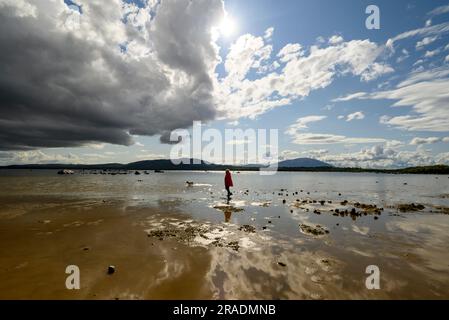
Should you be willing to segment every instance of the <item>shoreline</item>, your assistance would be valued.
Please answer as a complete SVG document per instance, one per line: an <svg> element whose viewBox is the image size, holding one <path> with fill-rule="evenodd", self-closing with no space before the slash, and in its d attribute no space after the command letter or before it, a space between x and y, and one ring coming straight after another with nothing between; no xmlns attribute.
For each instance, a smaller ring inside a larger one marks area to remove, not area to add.
<svg viewBox="0 0 449 320"><path fill-rule="evenodd" d="M258 172L261 168L252 167L220 166L218 169L216 166L210 167L206 167L202 166L197 168L190 169L182 166L178 168L168 167L152 168L154 167L120 167L97 165L73 165L70 164L66 165L16 165L0 167L0 170L57 170L66 169L84 171L102 171L109 172L132 171L156 171L156 173L164 173L159 171L178 171L193 172L198 171L217 172L221 172L228 169L234 172ZM353 168L335 167L305 167L293 168L281 167L274 170L280 172L318 172L331 173L335 172L348 173L366 173L393 174L397 175L404 174L443 175L449 175L449 166L441 165L429 166L412 167L396 169Z"/></svg>

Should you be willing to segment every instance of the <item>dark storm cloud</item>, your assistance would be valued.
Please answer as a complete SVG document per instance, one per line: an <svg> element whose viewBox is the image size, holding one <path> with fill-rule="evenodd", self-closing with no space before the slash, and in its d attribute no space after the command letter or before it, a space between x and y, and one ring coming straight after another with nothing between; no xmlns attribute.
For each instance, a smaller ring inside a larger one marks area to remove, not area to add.
<svg viewBox="0 0 449 320"><path fill-rule="evenodd" d="M192 121L213 119L215 115L213 100L213 72L219 60L216 49L211 40L210 28L224 12L221 0L187 1L164 1L151 7L141 8L124 4L119 1L76 1L83 7L82 16L67 7L62 0L55 1L41 0L31 3L0 0L0 150L25 149L45 147L73 147L95 142L129 145L133 143L132 135L153 135L162 134L161 141L166 142L170 131L179 128L186 128L192 125Z"/></svg>

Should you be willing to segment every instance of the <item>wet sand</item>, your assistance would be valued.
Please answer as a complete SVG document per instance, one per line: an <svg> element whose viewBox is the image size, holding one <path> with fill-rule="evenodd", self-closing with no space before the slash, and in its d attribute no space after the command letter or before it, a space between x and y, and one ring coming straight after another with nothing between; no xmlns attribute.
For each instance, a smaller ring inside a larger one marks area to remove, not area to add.
<svg viewBox="0 0 449 320"><path fill-rule="evenodd" d="M0 186L9 188L0 197L0 299L355 299L449 299L449 216L446 210L447 192L442 190L420 207L410 206L412 202L376 199L369 202L345 191L326 190L326 195L303 183L294 188L271 187L235 190L233 198L229 203L222 197L221 188L210 182L223 180L221 175L203 173L190 179L197 182L192 188L183 184L184 175L171 182L172 176L158 175L159 186L152 190L166 190L157 194L151 193L145 198L141 189L147 180L151 186L155 177L128 177L128 186L117 177L107 183L120 185L120 190L98 188L105 182L93 182L89 176L64 177L44 176L24 178L0 177ZM367 265L378 265L381 272L381 290L368 290L365 286ZM67 265L77 265L81 272L81 290L67 290L65 285ZM117 268L113 275L106 274L109 264ZM124 189L127 197L118 197ZM244 180L236 175L235 181ZM169 183L161 184L166 178Z"/></svg>

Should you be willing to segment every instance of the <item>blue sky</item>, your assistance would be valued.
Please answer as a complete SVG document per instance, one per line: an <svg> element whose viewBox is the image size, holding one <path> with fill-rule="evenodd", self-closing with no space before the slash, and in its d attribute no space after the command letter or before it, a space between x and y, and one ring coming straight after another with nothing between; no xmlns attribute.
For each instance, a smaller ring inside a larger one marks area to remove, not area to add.
<svg viewBox="0 0 449 320"><path fill-rule="evenodd" d="M282 63L277 55L287 44L300 44L301 50L295 52L298 65L313 71L322 70L312 64L330 63L330 81L314 80L312 84L300 78L303 73L291 76L291 80L305 84L284 94L292 101L267 110L254 109L254 117L239 115L239 108L225 112L225 116L207 123L208 127L223 130L227 128L274 128L279 130L279 154L286 158L309 156L342 165L391 167L432 163L449 163L449 131L443 118L449 115L447 93L438 89L438 85L447 83L449 74L449 32L445 29L449 21L449 3L445 1L323 1L225 0L225 10L236 26L234 32L228 36L221 35L216 41L222 62L216 67L217 81L224 82L229 73L225 66L228 56L241 37L247 35L249 40L262 40L264 48L270 47L270 55L260 63L270 68L276 60L281 65L270 71L261 72L260 68L252 67L242 76L241 90L245 79L251 81L263 79L272 73L284 78L288 63ZM171 146L160 143L159 136L135 135L135 145L125 146L100 142L81 147L45 148L29 151L19 151L20 155L7 161L29 161L36 160L44 162L62 161L85 162L128 162L150 158L168 157ZM365 26L366 15L365 8L372 3L380 8L380 30L368 30ZM346 60L334 63L321 61L335 58L325 50L331 46L338 47L337 55L349 55ZM365 50L377 51L372 61L351 63L357 58L356 52L365 55ZM433 101L431 96L420 94L420 90L431 87L441 99ZM389 44L388 40L412 30L425 30L412 35L406 34ZM272 36L263 38L268 28L273 28ZM221 91L218 102L229 99ZM344 47L353 40L354 50ZM145 7L146 1L136 1L139 7ZM276 91L265 99L275 99ZM368 69L357 71L365 63ZM304 86L310 89L306 94L302 92ZM353 98L352 93L361 93ZM407 88L414 94L408 95ZM308 62L300 61L310 57Z"/></svg>

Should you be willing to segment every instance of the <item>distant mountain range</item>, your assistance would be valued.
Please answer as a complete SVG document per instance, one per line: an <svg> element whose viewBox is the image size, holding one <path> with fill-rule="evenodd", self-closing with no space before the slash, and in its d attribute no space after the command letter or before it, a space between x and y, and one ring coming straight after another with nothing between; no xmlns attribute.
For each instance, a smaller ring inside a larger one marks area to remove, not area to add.
<svg viewBox="0 0 449 320"><path fill-rule="evenodd" d="M198 160L190 159L190 163L175 165L171 160L165 159L147 160L123 164L117 163L95 164L91 165L87 164L37 164L13 165L0 167L2 169L46 169L99 170L211 170L209 171L229 169L235 171L256 171L265 166L258 164L251 164L239 166L221 165ZM449 166L441 165L416 167L396 169L347 168L336 167L324 162L315 159L307 158L296 158L298 159L283 160L278 163L278 171L314 171L337 172L365 172L388 173L414 173L437 174L449 174Z"/></svg>
<svg viewBox="0 0 449 320"><path fill-rule="evenodd" d="M331 167L333 166L329 164L315 159L307 158L299 158L295 159L285 160L278 163L278 167L285 168L312 168L327 167Z"/></svg>
<svg viewBox="0 0 449 320"><path fill-rule="evenodd" d="M126 170L217 170L229 168L232 169L236 168L243 169L251 169L255 170L265 166L264 165L258 164L252 164L237 166L221 165L193 159L182 159L184 163L174 164L171 160L165 159L160 159L156 160L146 160L124 164L116 163L96 164L92 165L86 164L36 164L16 165L6 166L1 168L20 169L18 168L33 169L103 169ZM297 159L285 160L278 163L278 168L308 168L331 167L331 165L321 161L309 158L299 158Z"/></svg>

